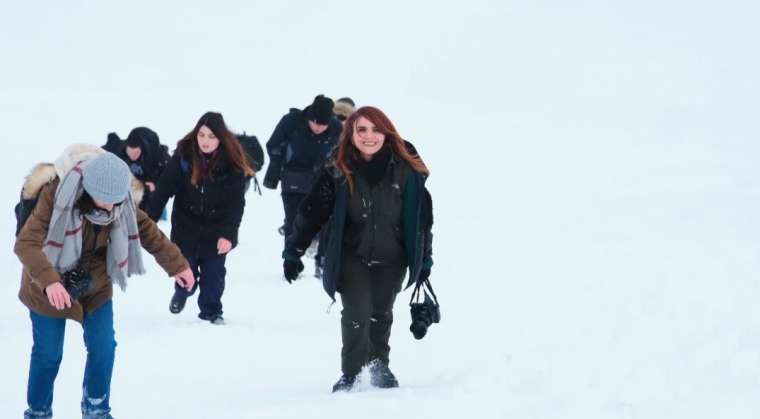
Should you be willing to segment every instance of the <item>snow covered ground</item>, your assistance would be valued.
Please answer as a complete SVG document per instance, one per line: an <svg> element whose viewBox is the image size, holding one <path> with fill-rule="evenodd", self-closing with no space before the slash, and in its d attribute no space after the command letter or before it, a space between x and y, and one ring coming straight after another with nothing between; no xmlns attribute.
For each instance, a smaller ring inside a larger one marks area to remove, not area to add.
<svg viewBox="0 0 760 419"><path fill-rule="evenodd" d="M239 248L229 255L224 327L215 327L197 320L194 299L178 317L167 312L172 286L149 257L149 275L132 279L128 291L114 296L118 346L111 401L116 418L464 418L756 418L760 383L760 172L757 165L760 141L756 101L760 93L755 2L643 2L614 6L602 1L476 2L362 4L358 2L132 2L128 5L76 1L7 5L0 19L0 140L4 147L2 194L7 204L0 230L8 239L0 260L7 276L0 286L0 417L20 417L24 407L31 332L27 311L16 299L21 267L12 251L14 221L11 214L23 176L36 161L51 160L71 141L103 143L109 130L125 136L134 125L152 126L169 145L183 136L205 110L220 110L232 127L267 140L279 117L291 106L304 107L319 92L381 107L418 148L433 172L429 182L436 206L433 282L441 301L443 318L421 342L409 334L408 292L398 297L390 360L402 388L383 391L365 387L351 394L332 395L329 388L339 376L340 302L333 307L310 272L292 286L281 280L281 239L275 231L283 216L278 194L266 189L262 198L249 192ZM80 326L70 323L54 401L56 418L77 418L84 361Z"/></svg>

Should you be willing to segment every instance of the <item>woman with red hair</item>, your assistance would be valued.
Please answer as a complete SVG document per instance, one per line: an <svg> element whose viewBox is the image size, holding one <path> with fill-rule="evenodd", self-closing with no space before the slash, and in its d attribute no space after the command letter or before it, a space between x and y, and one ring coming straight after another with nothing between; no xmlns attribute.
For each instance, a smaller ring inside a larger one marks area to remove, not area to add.
<svg viewBox="0 0 760 419"><path fill-rule="evenodd" d="M311 190L301 204L283 253L285 279L292 283L303 269L300 259L313 238L328 221L328 240L322 281L324 289L333 300L336 291L340 293L343 306L341 317L342 341L342 374L332 391L349 391L356 385L358 376L364 365L369 367L372 385L382 388L398 387L398 382L389 368L389 340L393 318L392 309L397 294L401 289L407 267L410 272L406 287L429 278L432 261L432 199L424 184L429 172L411 144L403 140L388 117L379 109L368 106L360 108L348 117L344 126L334 160L323 168Z"/></svg>

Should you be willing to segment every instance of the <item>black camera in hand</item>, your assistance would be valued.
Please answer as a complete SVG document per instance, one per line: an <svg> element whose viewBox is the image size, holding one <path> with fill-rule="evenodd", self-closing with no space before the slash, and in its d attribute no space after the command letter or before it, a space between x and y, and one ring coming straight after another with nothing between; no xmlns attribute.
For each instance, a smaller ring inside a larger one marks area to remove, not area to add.
<svg viewBox="0 0 760 419"><path fill-rule="evenodd" d="M89 289L91 281L91 276L89 272L78 268L76 268L62 274L61 275L64 283L64 287L67 291L72 299L77 299L84 295Z"/></svg>
<svg viewBox="0 0 760 419"><path fill-rule="evenodd" d="M427 293L423 291L425 297L423 302L416 302L410 303L410 309L412 321L410 326L410 330L416 339L421 339L426 335L428 327L432 324L440 322L440 307Z"/></svg>

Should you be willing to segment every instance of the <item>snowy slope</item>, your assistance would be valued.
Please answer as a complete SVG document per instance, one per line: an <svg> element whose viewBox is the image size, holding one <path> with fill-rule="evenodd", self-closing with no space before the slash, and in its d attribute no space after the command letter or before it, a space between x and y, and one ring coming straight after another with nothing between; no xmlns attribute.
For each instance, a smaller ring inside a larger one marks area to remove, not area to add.
<svg viewBox="0 0 760 419"><path fill-rule="evenodd" d="M339 375L340 302L332 307L307 262L307 275L291 286L281 280L280 197L267 189L262 197L249 193L239 247L229 256L224 328L197 321L194 299L178 317L167 312L172 284L148 257L149 274L132 279L127 293L116 292L114 307L118 345L112 392L114 415L119 418L409 418L534 418L754 418L760 408L755 392L760 384L760 241L760 175L755 162L760 149L755 100L760 94L760 65L755 50L757 4L738 1L716 5L645 1L619 7L596 1L513 3L481 0L423 4L394 1L373 6L354 2L232 2L211 6L207 2L141 3L131 7L78 1L50 4L13 4L0 18L0 136L6 156L0 190L8 205L0 229L8 239L0 260L7 274L0 288L0 417L19 417L23 411L31 336L28 313L16 298L21 267L12 251L12 210L23 175L36 161L52 159L70 141L102 143L110 130L125 136L133 126L148 125L170 144L186 133L205 110L220 110L234 129L258 135L264 142L287 107L307 105L317 92L380 106L420 151L433 172L429 182L435 209L433 281L442 303L442 321L420 342L409 334L408 291L397 298L390 360L402 388L382 391L366 387L355 393L332 395L329 388ZM70 323L53 405L58 418L77 418L84 358L80 326Z"/></svg>

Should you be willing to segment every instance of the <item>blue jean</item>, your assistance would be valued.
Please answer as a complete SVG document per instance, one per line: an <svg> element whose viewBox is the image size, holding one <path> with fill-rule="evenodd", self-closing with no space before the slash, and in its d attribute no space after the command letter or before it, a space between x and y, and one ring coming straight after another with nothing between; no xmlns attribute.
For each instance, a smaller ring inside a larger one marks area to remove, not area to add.
<svg viewBox="0 0 760 419"><path fill-rule="evenodd" d="M200 309L199 317L206 319L212 316L223 314L221 298L225 288L226 266L225 268L226 254L207 257L201 257L185 256L196 279L193 289L189 292L175 283L175 292L188 297L194 294L196 289L200 288L200 293L198 299L198 305Z"/></svg>
<svg viewBox="0 0 760 419"><path fill-rule="evenodd" d="M84 418L104 418L109 417L110 384L112 375L116 344L113 326L113 312L112 301L110 300L93 312L85 315L83 323L84 340L87 351L87 357L84 375L81 407ZM30 311L33 333L33 343L29 374L27 397L28 409L25 413L25 418L52 418L52 407L54 384L62 358L66 320L44 316Z"/></svg>

